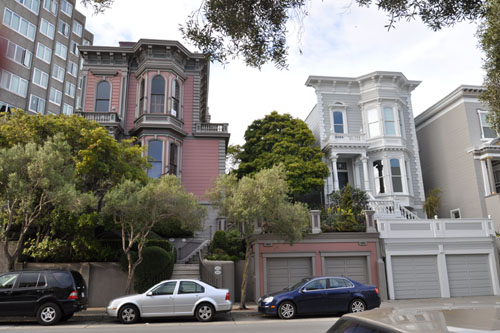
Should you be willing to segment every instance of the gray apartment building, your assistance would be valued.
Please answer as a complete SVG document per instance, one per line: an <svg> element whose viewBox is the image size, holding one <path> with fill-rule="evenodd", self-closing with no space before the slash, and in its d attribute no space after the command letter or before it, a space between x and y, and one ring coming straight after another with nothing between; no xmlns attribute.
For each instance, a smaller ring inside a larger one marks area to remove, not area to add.
<svg viewBox="0 0 500 333"><path fill-rule="evenodd" d="M80 99L82 83L80 77L80 72L82 61L78 49L78 45L93 45L93 35L85 29L86 17L75 9L75 0L8 0L0 2L0 11L2 15L2 23L0 27L0 109L4 111L12 107L21 109L34 114L72 114L81 103Z"/></svg>
<svg viewBox="0 0 500 333"><path fill-rule="evenodd" d="M442 192L438 216L442 218L486 218L491 217L495 222L495 230L500 233L500 143L498 135L487 123L488 107L479 101L478 96L483 89L479 86L462 85L415 118L415 122L420 150L420 155L425 191L439 187Z"/></svg>

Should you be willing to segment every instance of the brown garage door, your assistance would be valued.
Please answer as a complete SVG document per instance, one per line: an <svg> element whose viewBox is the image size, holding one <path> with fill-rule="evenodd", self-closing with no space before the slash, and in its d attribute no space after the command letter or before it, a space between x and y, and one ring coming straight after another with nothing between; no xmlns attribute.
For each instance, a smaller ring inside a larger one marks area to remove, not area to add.
<svg viewBox="0 0 500 333"><path fill-rule="evenodd" d="M306 277L312 276L312 262L310 257L299 257L297 258L267 258L266 271L266 276L267 282L265 282L267 287L267 292L271 292L283 290L285 287L289 286L303 278Z"/></svg>

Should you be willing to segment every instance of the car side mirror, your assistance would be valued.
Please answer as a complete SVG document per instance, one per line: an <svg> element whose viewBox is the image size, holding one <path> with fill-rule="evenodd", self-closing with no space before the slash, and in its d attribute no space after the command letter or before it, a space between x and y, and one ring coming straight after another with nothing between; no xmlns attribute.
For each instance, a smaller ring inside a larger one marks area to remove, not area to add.
<svg viewBox="0 0 500 333"><path fill-rule="evenodd" d="M151 291L147 293L146 296L153 296L153 292Z"/></svg>
<svg viewBox="0 0 500 333"><path fill-rule="evenodd" d="M301 288L300 291L300 293L303 293L308 290L305 288Z"/></svg>

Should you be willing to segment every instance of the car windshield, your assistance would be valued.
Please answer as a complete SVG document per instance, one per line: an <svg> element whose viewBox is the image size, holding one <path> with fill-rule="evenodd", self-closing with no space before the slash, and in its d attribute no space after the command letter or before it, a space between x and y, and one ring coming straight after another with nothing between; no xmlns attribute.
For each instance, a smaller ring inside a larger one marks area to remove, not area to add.
<svg viewBox="0 0 500 333"><path fill-rule="evenodd" d="M298 287L311 280L311 278L305 278L288 287L284 288L284 290L288 290L289 291L297 289Z"/></svg>

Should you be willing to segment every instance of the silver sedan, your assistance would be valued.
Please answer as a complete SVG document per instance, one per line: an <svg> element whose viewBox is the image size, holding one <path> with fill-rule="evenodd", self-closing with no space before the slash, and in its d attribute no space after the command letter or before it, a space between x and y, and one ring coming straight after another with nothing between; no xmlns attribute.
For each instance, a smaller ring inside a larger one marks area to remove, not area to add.
<svg viewBox="0 0 500 333"><path fill-rule="evenodd" d="M195 316L198 320L203 322L212 320L216 313L221 312L227 312L231 311L232 305L228 289L217 289L201 281L186 279L170 280L163 281L154 286L142 294L131 295L113 299L109 304L106 310L108 315L117 318L124 324L136 323L140 318L153 317L188 316Z"/></svg>

